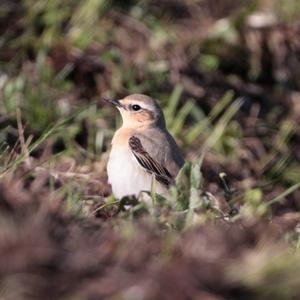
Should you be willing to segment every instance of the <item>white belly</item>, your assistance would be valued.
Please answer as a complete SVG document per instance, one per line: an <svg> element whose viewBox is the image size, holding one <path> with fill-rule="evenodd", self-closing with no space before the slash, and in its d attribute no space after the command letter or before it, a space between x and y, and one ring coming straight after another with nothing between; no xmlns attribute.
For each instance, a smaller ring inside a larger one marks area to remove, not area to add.
<svg viewBox="0 0 300 300"><path fill-rule="evenodd" d="M125 196L132 195L138 196L141 191L150 191L151 189L152 176L143 169L138 163L135 159L132 153L126 147L122 148L118 147L118 150L112 149L110 155L107 167L108 176L108 180L112 187L113 194L119 199Z"/></svg>

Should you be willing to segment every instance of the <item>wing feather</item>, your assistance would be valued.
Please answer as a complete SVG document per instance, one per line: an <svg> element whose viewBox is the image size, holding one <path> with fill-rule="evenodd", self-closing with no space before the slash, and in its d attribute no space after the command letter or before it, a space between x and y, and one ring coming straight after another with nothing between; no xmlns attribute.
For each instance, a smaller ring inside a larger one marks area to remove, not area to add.
<svg viewBox="0 0 300 300"><path fill-rule="evenodd" d="M131 136L129 140L129 146L132 152L140 165L148 172L155 175L156 180L162 184L166 186L169 186L172 182L173 184L174 180L172 176L166 168L150 156L150 155L144 148L139 138L135 136Z"/></svg>

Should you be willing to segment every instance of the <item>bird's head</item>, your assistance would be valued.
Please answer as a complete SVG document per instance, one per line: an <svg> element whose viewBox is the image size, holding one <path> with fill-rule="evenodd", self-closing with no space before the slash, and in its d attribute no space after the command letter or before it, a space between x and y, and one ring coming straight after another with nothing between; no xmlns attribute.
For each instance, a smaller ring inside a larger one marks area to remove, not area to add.
<svg viewBox="0 0 300 300"><path fill-rule="evenodd" d="M156 126L165 127L165 121L164 117L163 112L156 100L148 96L140 94L133 94L119 100L111 99L104 99L108 102L113 104L117 107L121 114L123 122L123 127L134 128Z"/></svg>

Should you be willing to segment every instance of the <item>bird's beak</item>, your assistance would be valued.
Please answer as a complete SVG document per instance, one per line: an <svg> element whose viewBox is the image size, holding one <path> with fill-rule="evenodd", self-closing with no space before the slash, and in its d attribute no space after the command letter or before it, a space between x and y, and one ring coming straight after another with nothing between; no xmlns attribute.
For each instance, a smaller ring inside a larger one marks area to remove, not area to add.
<svg viewBox="0 0 300 300"><path fill-rule="evenodd" d="M107 98L102 99L106 102L110 103L116 106L117 107L118 107L122 108L123 106L120 102L120 100Z"/></svg>

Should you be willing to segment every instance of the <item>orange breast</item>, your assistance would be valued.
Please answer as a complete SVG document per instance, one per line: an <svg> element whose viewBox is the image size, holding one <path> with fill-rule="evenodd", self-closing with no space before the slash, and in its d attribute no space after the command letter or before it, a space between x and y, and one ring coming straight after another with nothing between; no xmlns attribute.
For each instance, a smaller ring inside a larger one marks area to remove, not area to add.
<svg viewBox="0 0 300 300"><path fill-rule="evenodd" d="M134 132L134 130L126 128L119 128L121 129L117 130L112 140L112 145L115 147L121 147L128 146L128 141L131 135L132 136Z"/></svg>

